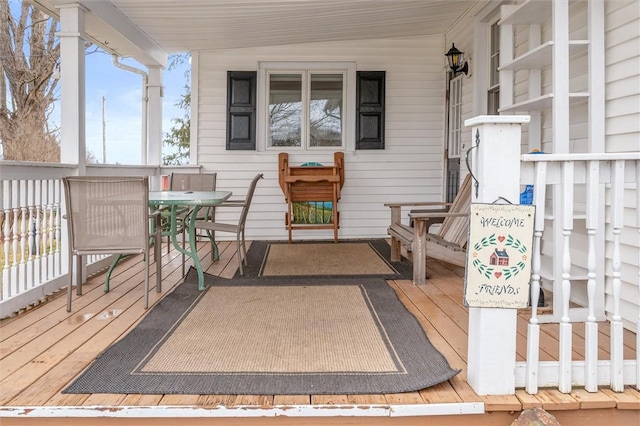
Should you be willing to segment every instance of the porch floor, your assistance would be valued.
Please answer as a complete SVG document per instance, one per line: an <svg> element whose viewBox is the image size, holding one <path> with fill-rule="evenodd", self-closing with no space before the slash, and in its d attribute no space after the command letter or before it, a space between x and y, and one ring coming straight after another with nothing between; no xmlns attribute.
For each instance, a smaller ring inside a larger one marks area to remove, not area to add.
<svg viewBox="0 0 640 426"><path fill-rule="evenodd" d="M10 425L26 419L32 424L69 424L54 418L34 418L27 415L36 407L48 407L64 416L83 407L103 413L138 407L146 409L137 417L157 417L150 423L138 423L130 416L125 424L171 424L171 408L196 408L203 410L237 409L233 419L218 419L222 424L339 424L338 416L355 416L352 412L342 414L339 409L357 408L363 417L345 417L349 424L423 424L429 407L441 410L436 424L460 424L461 417L443 415L459 409L462 415L466 407L479 407L480 414L467 414L463 422L471 424L510 424L522 410L539 407L551 412L564 425L600 419L609 424L638 424L640 419L640 392L628 387L624 393L615 393L606 388L592 394L578 388L568 395L553 389L545 389L533 396L519 389L514 396L478 396L466 382L468 310L462 304L464 270L430 259L427 263L430 278L424 286L414 286L410 280L392 280L388 282L409 310L415 315L432 342L445 356L453 368L462 369L461 373L445 383L420 391L397 394L353 395L308 395L298 396L276 395L174 395L62 394L61 390L106 348L127 333L144 315L141 286L144 278L144 265L140 255L126 259L114 272L110 293L103 293L104 273L95 275L83 287L85 295L74 298L72 313L66 313L66 299L63 291L36 307L0 323L0 425ZM199 250L206 272L231 279L237 267L234 243L221 242L221 260L212 264L209 244L200 243ZM163 293L150 292L150 304L154 304L181 282L180 255L174 250L168 251L163 245ZM296 407L297 412L315 412L324 417L323 423L314 415L288 423L285 418L247 419L246 405L262 409ZM543 324L540 360L554 360L558 347L558 324ZM528 313L524 310L518 316L517 356L521 361L525 352ZM574 328L574 360L583 357L584 328L577 324ZM625 359L635 359L635 334L625 330ZM608 327L601 326L599 339L601 359L609 356ZM386 407L395 413L398 423L392 423L392 417L368 417L367 410ZM214 424L215 418L197 420L196 415L186 415L181 424ZM95 424L114 424L114 418L103 418L103 423L97 418ZM157 415L160 410L167 410L166 418ZM333 414L321 410L333 407ZM14 416L18 410L24 415Z"/></svg>

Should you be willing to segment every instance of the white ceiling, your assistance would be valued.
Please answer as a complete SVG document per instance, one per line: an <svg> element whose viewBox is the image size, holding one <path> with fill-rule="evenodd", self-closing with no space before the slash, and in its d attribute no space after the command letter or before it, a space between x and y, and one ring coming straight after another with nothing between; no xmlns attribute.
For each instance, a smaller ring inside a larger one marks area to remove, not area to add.
<svg viewBox="0 0 640 426"><path fill-rule="evenodd" d="M51 11L56 11L56 5L67 3L81 3L110 26L109 20L116 14L122 22L132 24L140 34L145 34L161 49L168 53L194 50L235 48L312 42L443 34L474 4L476 0L109 0L31 0ZM103 28L94 30L88 27L87 32L98 40L111 37L105 41L118 52L118 39Z"/></svg>

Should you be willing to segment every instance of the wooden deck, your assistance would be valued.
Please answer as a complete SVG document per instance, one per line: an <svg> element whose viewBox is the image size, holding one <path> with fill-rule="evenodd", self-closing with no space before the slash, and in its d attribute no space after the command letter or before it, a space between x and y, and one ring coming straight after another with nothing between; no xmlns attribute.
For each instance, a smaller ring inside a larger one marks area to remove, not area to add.
<svg viewBox="0 0 640 426"><path fill-rule="evenodd" d="M0 322L0 425L21 424L63 425L76 424L143 424L164 425L175 424L178 416L182 425L216 424L239 425L402 424L436 424L440 425L473 424L509 425L523 409L539 407L551 412L563 426L574 424L640 424L640 391L630 388L620 395L604 389L595 394L577 390L568 395L548 388L533 396L519 389L514 396L477 396L466 382L467 334L468 312L462 303L463 269L428 260L430 278L424 286L415 286L408 280L388 281L401 300L420 322L432 342L461 373L447 382L421 391L398 394L354 395L311 395L297 396L275 395L178 395L62 394L61 390L106 348L127 333L145 314L142 301L143 264L139 256L127 259L115 270L110 294L103 294L104 274L94 276L84 287L84 295L75 298L72 312L67 314L63 293L20 315ZM236 270L235 244L222 242L220 262L211 263L209 244L200 244L200 257L208 273L231 278ZM150 303L155 303L181 281L180 256L163 248L163 293L151 292ZM541 334L541 360L553 360L558 346L558 326L546 323ZM517 351L519 360L524 357L526 336L526 311L519 314ZM625 358L635 358L635 334L625 331ZM574 358L583 357L584 331L576 325ZM601 357L608 356L608 334L603 326L599 337Z"/></svg>

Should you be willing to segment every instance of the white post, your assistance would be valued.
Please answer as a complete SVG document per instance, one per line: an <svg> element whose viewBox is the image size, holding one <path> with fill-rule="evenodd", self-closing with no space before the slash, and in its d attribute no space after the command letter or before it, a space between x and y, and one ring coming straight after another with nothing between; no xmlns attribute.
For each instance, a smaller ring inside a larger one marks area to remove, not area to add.
<svg viewBox="0 0 640 426"><path fill-rule="evenodd" d="M85 45L84 20L86 8L76 3L67 5L60 5L60 30L57 34L60 40L60 74L61 94L60 98L61 118L61 163L78 164L78 174L85 175L86 159L85 114Z"/></svg>
<svg viewBox="0 0 640 426"><path fill-rule="evenodd" d="M163 112L162 103L163 90L162 75L162 67L158 66L148 66L148 87L146 88L148 100L148 121L147 140L141 142L147 144L147 158L145 160L146 164L153 165L162 165L162 150L163 140L162 117ZM155 176L152 180L151 186L158 191L161 187L160 176Z"/></svg>
<svg viewBox="0 0 640 426"><path fill-rule="evenodd" d="M60 10L60 30L57 34L60 40L60 73L61 93L60 97L61 119L61 163L77 164L77 175L85 175L86 171L85 96L85 16L87 9L77 3L58 6ZM68 271L71 279L77 286L76 277L80 275L83 282L86 277L86 263L78 260L76 267L80 274ZM67 234L67 223L63 220L61 224L62 247L68 247ZM68 264L68 253L66 249L61 252L63 266ZM61 204L62 214L66 214L64 203Z"/></svg>
<svg viewBox="0 0 640 426"><path fill-rule="evenodd" d="M519 205L520 181L521 125L529 122L530 116L503 116L479 116L465 121L465 126L472 127L471 156L471 171L476 179L472 189L472 203L510 202ZM468 363L467 370L467 381L478 395L509 395L515 393L516 323L517 310L505 308L481 308L469 307Z"/></svg>

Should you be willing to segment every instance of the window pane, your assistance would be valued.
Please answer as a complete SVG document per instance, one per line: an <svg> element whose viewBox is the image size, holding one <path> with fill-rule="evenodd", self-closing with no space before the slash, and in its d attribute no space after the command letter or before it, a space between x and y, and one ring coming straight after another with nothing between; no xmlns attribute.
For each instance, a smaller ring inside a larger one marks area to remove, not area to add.
<svg viewBox="0 0 640 426"><path fill-rule="evenodd" d="M499 87L488 91L488 104L487 113L490 115L497 115L499 114L498 110L500 106L499 103L499 99L500 91L499 93Z"/></svg>
<svg viewBox="0 0 640 426"><path fill-rule="evenodd" d="M271 146L278 146L282 147L287 146L301 146L302 97L302 75L298 74L270 74L269 79L269 125L268 144Z"/></svg>
<svg viewBox="0 0 640 426"><path fill-rule="evenodd" d="M343 87L343 78L342 74L311 74L310 103L310 120L309 135L311 147L337 147L342 146L342 109Z"/></svg>

